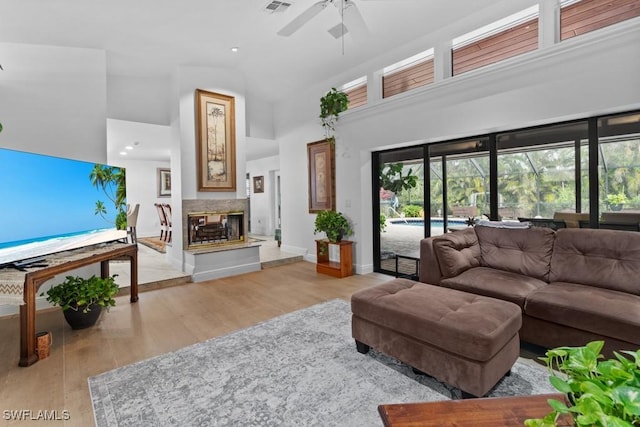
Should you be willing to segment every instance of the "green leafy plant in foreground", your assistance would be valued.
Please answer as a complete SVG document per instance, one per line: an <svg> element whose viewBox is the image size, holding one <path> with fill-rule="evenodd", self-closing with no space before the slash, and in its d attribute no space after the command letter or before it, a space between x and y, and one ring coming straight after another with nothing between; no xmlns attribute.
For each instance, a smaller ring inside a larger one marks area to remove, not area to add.
<svg viewBox="0 0 640 427"><path fill-rule="evenodd" d="M551 373L550 382L559 391L566 395L570 406L553 398L548 401L553 411L541 419L527 419L525 425L531 427L540 427L555 426L558 419L562 414L568 414L572 416L576 426L625 427L640 426L640 350L614 352L615 358L606 360L600 353L604 345L604 341L593 341L582 347L560 347L546 351L546 357L541 358L547 365Z"/></svg>
<svg viewBox="0 0 640 427"><path fill-rule="evenodd" d="M87 279L77 276L67 276L63 282L50 288L46 293L48 302L61 307L63 311L71 309L76 311L81 310L85 313L91 311L90 307L93 303L108 309L116 304L114 297L118 292L120 286L115 283L116 274L110 277L102 278L94 275ZM45 292L39 295L44 296Z"/></svg>

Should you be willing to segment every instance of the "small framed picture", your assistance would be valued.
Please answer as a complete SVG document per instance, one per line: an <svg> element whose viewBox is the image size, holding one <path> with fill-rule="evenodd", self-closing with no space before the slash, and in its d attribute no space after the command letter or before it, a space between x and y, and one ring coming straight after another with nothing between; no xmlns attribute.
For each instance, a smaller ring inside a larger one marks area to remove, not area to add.
<svg viewBox="0 0 640 427"><path fill-rule="evenodd" d="M262 176L257 176L253 178L253 181L254 193L263 193L264 191L264 177Z"/></svg>
<svg viewBox="0 0 640 427"><path fill-rule="evenodd" d="M171 197L171 173L170 169L162 168L158 168L158 197Z"/></svg>

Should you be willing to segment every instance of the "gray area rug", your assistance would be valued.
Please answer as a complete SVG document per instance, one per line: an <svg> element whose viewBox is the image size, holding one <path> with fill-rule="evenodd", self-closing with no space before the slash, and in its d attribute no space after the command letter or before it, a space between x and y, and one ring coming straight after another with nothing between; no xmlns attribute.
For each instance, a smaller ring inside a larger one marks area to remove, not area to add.
<svg viewBox="0 0 640 427"><path fill-rule="evenodd" d="M366 356L357 352L350 331L350 307L344 300L334 300L281 316L249 328L101 374L88 379L97 426L382 426L377 410L378 404L443 400L459 397L459 392L429 377L415 375L409 367L372 350ZM548 383L546 369L527 360L518 360L512 371L512 375L503 379L491 392L491 396L527 395L556 392Z"/></svg>

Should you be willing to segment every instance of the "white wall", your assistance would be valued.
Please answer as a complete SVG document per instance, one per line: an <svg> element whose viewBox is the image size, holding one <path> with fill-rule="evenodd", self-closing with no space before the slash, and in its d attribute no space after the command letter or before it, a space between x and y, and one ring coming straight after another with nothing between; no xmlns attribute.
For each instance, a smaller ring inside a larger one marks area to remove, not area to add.
<svg viewBox="0 0 640 427"><path fill-rule="evenodd" d="M370 105L342 114L337 126L336 166L337 210L344 212L354 223L355 257L356 271L362 273L372 271L371 152L379 149L422 142L431 142L571 119L640 108L640 26L637 19L580 37L496 65L457 76L391 99L374 101ZM326 89L340 82L326 82L276 105L276 133L280 146L280 161L283 180L283 247L307 251L309 260L314 260L314 216L307 212L307 184L306 143L318 140L322 130L317 118L319 99Z"/></svg>
<svg viewBox="0 0 640 427"><path fill-rule="evenodd" d="M275 196L276 187L275 174L280 169L280 159L278 155L247 162L246 170L250 177L251 192L250 194L251 230L252 234L271 236L275 235L275 205L276 201ZM264 182L264 192L260 193L254 193L253 178L258 176L263 176Z"/></svg>
<svg viewBox="0 0 640 427"><path fill-rule="evenodd" d="M101 50L4 43L0 43L0 55L4 70L0 74L0 120L5 128L0 135L0 146L20 150L101 163L106 163L106 53Z"/></svg>
<svg viewBox="0 0 640 427"><path fill-rule="evenodd" d="M107 82L107 118L162 125L169 125L170 119L171 79L167 77L141 77L114 75L109 75Z"/></svg>
<svg viewBox="0 0 640 427"><path fill-rule="evenodd" d="M247 97L246 114L246 120L247 124L246 135L255 138L272 139L274 138L273 115L273 105L263 100L256 97Z"/></svg>

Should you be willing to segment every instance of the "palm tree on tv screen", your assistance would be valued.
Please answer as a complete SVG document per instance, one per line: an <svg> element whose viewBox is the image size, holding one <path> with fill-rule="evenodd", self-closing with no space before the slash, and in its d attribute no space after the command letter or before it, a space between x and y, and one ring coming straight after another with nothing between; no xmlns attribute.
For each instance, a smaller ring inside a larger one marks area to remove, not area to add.
<svg viewBox="0 0 640 427"><path fill-rule="evenodd" d="M117 213L115 220L113 222L106 218L107 210L104 202L100 200L96 201L95 210L94 214L102 216L106 221L114 223L117 229L126 229L126 212L125 208L126 192L126 178L125 169L103 165L96 164L90 173L89 178L93 186L102 190L107 197L113 204Z"/></svg>

